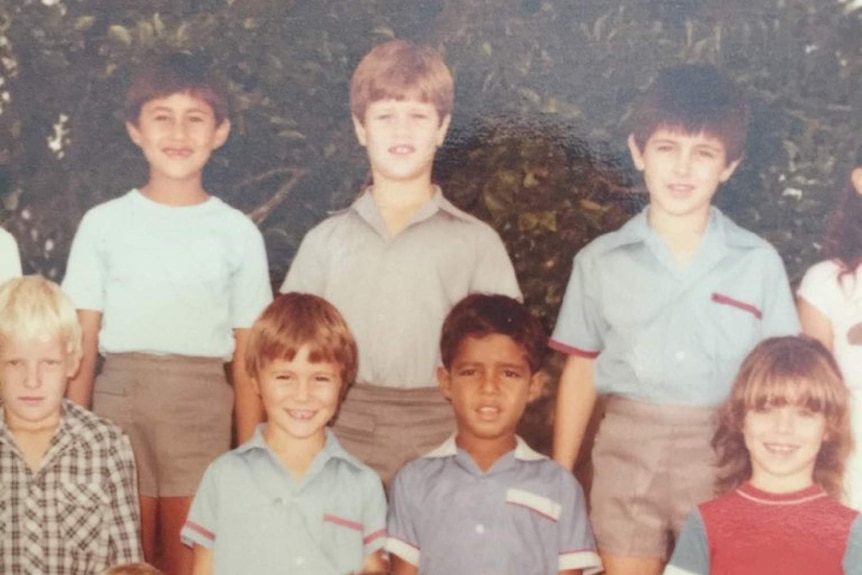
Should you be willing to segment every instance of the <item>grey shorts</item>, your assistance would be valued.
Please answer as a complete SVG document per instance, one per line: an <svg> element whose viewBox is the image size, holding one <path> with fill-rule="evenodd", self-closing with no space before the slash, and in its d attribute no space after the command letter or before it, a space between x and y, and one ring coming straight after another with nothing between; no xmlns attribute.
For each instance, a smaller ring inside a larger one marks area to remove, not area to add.
<svg viewBox="0 0 862 575"><path fill-rule="evenodd" d="M120 425L130 438L137 465L140 495L152 497L180 497L193 496L207 465L230 448L233 390L227 381L222 360L215 358L194 358L178 356L160 356L137 353L107 354L102 372L95 382L93 412Z"/></svg>
<svg viewBox="0 0 862 575"><path fill-rule="evenodd" d="M717 408L651 404L615 397L607 401L605 415L600 425L593 450L594 475L591 493L591 520L600 552L629 557L666 558L672 536L677 536L687 515L697 505L713 497L716 477L715 456L710 444L717 425Z"/></svg>
<svg viewBox="0 0 862 575"><path fill-rule="evenodd" d="M416 389L395 389L356 383L350 390L340 409L334 426L334 430L340 442L347 451L377 471L388 488L394 475L406 462L419 457L437 447L455 431L455 421L452 407L436 386Z"/></svg>

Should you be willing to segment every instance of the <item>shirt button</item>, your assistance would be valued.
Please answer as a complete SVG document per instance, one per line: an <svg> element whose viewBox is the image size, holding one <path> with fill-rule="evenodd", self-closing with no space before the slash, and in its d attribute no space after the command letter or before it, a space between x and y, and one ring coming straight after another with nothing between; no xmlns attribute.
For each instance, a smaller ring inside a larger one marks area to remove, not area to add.
<svg viewBox="0 0 862 575"><path fill-rule="evenodd" d="M682 361L684 360L686 356L685 352L681 351L677 351L675 355L675 359L678 361Z"/></svg>
<svg viewBox="0 0 862 575"><path fill-rule="evenodd" d="M303 557L297 557L295 560L295 564L298 566L300 566L304 564L305 562L305 558Z"/></svg>
<svg viewBox="0 0 862 575"><path fill-rule="evenodd" d="M482 524L477 524L475 527L475 532L478 534L483 534L485 531L485 526Z"/></svg>

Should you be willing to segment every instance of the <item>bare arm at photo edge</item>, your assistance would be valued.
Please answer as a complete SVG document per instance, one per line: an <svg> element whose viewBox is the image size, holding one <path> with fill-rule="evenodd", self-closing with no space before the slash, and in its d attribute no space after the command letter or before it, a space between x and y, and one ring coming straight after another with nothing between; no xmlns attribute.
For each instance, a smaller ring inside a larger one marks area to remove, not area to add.
<svg viewBox="0 0 862 575"><path fill-rule="evenodd" d="M235 396L235 421L238 444L243 443L251 438L257 425L264 420L264 413L260 399L245 368L244 356L249 329L243 328L234 329L235 347L232 364L232 380Z"/></svg>
<svg viewBox="0 0 862 575"><path fill-rule="evenodd" d="M596 394L593 378L595 359L576 355L569 355L561 375L556 398L553 444L553 459L571 471L575 463L596 401Z"/></svg>
<svg viewBox="0 0 862 575"><path fill-rule="evenodd" d="M797 309L803 333L820 341L829 350L833 350L833 329L830 319L803 298L799 297L797 303Z"/></svg>
<svg viewBox="0 0 862 575"><path fill-rule="evenodd" d="M418 568L394 554L390 554L390 571L391 575L418 575Z"/></svg>
<svg viewBox="0 0 862 575"><path fill-rule="evenodd" d="M193 548L193 562L192 575L213 575L213 554L211 550L196 543Z"/></svg>
<svg viewBox="0 0 862 575"><path fill-rule="evenodd" d="M69 382L66 393L67 398L88 409L91 408L94 377L98 354L98 336L101 325L102 313L98 311L79 309L77 313L82 332L82 360L77 374Z"/></svg>

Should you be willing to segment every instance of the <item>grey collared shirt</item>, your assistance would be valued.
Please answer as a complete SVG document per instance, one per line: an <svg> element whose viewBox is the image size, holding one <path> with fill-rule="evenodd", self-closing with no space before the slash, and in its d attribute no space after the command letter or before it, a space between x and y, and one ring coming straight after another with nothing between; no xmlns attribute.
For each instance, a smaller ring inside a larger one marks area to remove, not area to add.
<svg viewBox="0 0 862 575"><path fill-rule="evenodd" d="M455 207L437 189L432 199L422 206L405 228L395 236L390 236L372 194L367 190L348 208L326 219L306 235L280 290L315 293L333 303L344 316L357 340L359 351L358 382L393 388L418 388L436 385L435 371L439 363L439 340L442 323L450 309L465 296L475 292L499 293L520 299L521 295L511 262L500 238L490 226Z"/></svg>

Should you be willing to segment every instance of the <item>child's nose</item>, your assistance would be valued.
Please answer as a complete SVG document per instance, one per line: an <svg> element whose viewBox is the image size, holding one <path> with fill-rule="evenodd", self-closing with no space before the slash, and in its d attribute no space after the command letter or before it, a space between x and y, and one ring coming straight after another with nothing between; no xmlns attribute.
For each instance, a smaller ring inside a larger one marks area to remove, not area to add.
<svg viewBox="0 0 862 575"><path fill-rule="evenodd" d="M310 396L310 389L309 382L305 380L301 380L298 384L296 390L296 399L302 401L307 401Z"/></svg>
<svg viewBox="0 0 862 575"><path fill-rule="evenodd" d="M778 430L784 432L793 431L795 415L791 410L783 408L777 411L775 425Z"/></svg>
<svg viewBox="0 0 862 575"><path fill-rule="evenodd" d="M41 375L38 366L35 365L28 368L25 373L24 383L25 387L33 389L39 387L41 383Z"/></svg>
<svg viewBox="0 0 862 575"><path fill-rule="evenodd" d="M684 151L680 151L677 155L675 159L674 169L678 174L685 175L690 171L691 156L690 152Z"/></svg>

